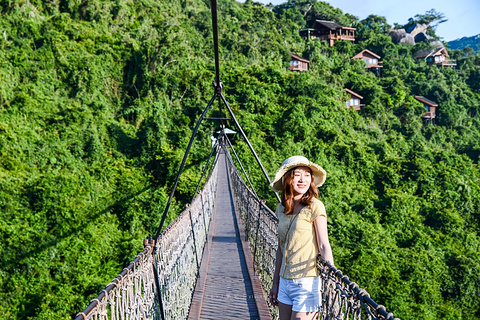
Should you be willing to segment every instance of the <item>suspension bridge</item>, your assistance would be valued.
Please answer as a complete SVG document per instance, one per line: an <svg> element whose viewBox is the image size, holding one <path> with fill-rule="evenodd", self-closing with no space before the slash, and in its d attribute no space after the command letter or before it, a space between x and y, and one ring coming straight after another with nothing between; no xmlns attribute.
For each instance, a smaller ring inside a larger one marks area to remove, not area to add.
<svg viewBox="0 0 480 320"><path fill-rule="evenodd" d="M155 320L212 319L278 319L278 309L270 305L266 298L272 285L277 245L277 218L271 209L258 197L250 180L225 131L225 121L233 123L251 150L268 183L270 179L259 158L240 125L222 92L223 88L219 73L217 10L216 0L211 0L212 19L216 77L213 83L215 93L198 120L187 147L156 235L144 241L144 248L128 266L92 300L86 309L76 315L75 320L130 320L151 319ZM398 320L381 305L375 302L368 293L336 268L318 256L316 263L322 279L322 310L318 317L323 320L338 319ZM201 123L204 119L220 121L220 131L203 171L192 200L173 222L163 230L163 225L192 144ZM219 103L220 118L206 118L207 113L216 99ZM222 104L228 111L231 117L223 117ZM199 189L205 177L203 188ZM242 176L236 164L241 168Z"/></svg>
<svg viewBox="0 0 480 320"><path fill-rule="evenodd" d="M268 304L266 299L272 283L277 242L276 229L277 220L274 214L244 181L232 159L224 136L218 146L205 184L185 210L162 232L156 241L146 240L144 249L90 304L83 312L78 313L75 320L106 319L277 319L277 309ZM385 307L376 303L366 291L350 280L337 269L318 257L317 262L323 282L323 290L321 319L366 319L395 320L393 314L386 311Z"/></svg>

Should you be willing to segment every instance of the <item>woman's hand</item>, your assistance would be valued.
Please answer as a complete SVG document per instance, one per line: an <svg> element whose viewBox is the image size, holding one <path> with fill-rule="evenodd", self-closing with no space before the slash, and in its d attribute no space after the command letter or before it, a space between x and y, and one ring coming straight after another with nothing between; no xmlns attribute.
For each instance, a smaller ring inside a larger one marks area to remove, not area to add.
<svg viewBox="0 0 480 320"><path fill-rule="evenodd" d="M277 299L278 297L279 285L280 279L279 272L280 274L281 263L283 258L283 254L281 249L279 246L276 251L275 271L274 272L272 288L271 288L269 296L269 300L270 304L274 306L278 306L279 304Z"/></svg>
<svg viewBox="0 0 480 320"><path fill-rule="evenodd" d="M269 298L270 303L274 306L278 306L278 299L277 301L278 293L278 289L279 285L274 283L270 291Z"/></svg>

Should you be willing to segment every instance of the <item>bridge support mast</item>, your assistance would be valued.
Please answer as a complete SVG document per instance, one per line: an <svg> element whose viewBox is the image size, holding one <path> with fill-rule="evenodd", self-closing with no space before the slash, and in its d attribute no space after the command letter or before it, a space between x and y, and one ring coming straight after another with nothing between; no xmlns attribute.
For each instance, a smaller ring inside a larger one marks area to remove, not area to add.
<svg viewBox="0 0 480 320"><path fill-rule="evenodd" d="M160 235L175 192L178 185L179 179L182 173L191 147L200 125L202 121L205 117L215 99L218 97L220 113L222 116L222 102L224 103L236 125L248 145L267 180L270 184L270 179L259 158L243 130L235 117L222 92L223 88L223 85L220 79L219 56L218 31L217 6L217 0L211 0L212 23L214 43L215 67L216 75L213 84L215 93L200 117L197 122L187 147L178 172L168 200L159 226L153 240L156 243ZM158 277L157 262L156 263L157 246L155 245L153 250L154 260L155 277L159 302L161 310L161 316L162 320L165 319L164 311L160 289L160 285ZM275 193L278 200L280 200L279 196ZM224 118L220 117L222 123Z"/></svg>

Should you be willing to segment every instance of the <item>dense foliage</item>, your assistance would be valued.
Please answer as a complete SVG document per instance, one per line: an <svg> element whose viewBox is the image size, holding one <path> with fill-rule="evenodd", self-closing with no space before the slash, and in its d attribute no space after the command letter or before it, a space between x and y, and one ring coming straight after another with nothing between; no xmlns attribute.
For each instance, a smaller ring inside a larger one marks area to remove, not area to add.
<svg viewBox="0 0 480 320"><path fill-rule="evenodd" d="M394 45L387 33L390 27L384 17L371 16L363 21L317 0L293 1L272 8L247 0L245 4L229 0L218 3L221 70L225 96L271 176L285 157L300 153L323 165L329 175L320 195L328 210L331 239L337 266L401 319L480 319L480 174L478 166L480 150L480 54L467 49L450 51L451 58L457 59L457 69L432 67L412 58L429 44ZM208 0L26 1L0 0L0 312L3 319L57 319L75 316L141 250L143 238L155 233L193 126L213 94L211 84L214 79L211 16ZM203 122L193 147L168 218L168 222L189 202L210 149L210 135L219 128L216 122ZM357 43L339 42L332 48L323 42L302 40L297 32L317 18L333 20L357 28ZM384 67L380 78L365 69L362 61L349 59L364 48L381 55ZM421 118L424 108L412 97L419 94L439 103L436 125L423 125ZM248 166L249 176L272 208L276 203L258 166ZM305 73L288 72L289 51L310 59L310 70ZM365 108L358 112L345 108L346 86L364 97ZM237 136L232 142L245 163L255 163L244 140ZM208 115L220 115L216 105Z"/></svg>

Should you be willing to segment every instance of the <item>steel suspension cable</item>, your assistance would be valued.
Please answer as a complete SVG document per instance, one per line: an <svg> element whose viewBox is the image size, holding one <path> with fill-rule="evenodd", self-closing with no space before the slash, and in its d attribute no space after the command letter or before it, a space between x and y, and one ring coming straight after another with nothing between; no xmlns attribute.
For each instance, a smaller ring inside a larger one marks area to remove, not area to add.
<svg viewBox="0 0 480 320"><path fill-rule="evenodd" d="M215 81L217 86L220 86L220 76L219 59L219 55L218 34L218 29L217 8L217 1L215 0L211 0L212 23L214 46L215 66L216 76Z"/></svg>
<svg viewBox="0 0 480 320"><path fill-rule="evenodd" d="M254 193L254 195L258 197L258 196L253 185L240 160L228 137L225 134L224 136L225 138L228 143L229 146L233 152L237 161L239 164L246 178L249 183L253 193ZM232 162L233 164L233 161Z"/></svg>
<svg viewBox="0 0 480 320"><path fill-rule="evenodd" d="M192 144L199 128L201 122L217 96L217 94L215 94L210 101L200 117L197 122L184 155L181 165L177 174L176 179L165 208L161 221L154 239L156 241L160 235L172 200L175 192L178 185L179 179L184 167Z"/></svg>
<svg viewBox="0 0 480 320"><path fill-rule="evenodd" d="M220 92L220 97L221 97L224 103L232 118L247 144L254 156L263 173L269 184L271 183L271 181L267 173L253 147L247 137L242 128L238 122L233 112L225 98L223 94L221 93ZM280 197L279 197L278 193L275 193L276 196L279 202L281 201Z"/></svg>
<svg viewBox="0 0 480 320"><path fill-rule="evenodd" d="M269 184L271 183L271 181L259 158L245 133L236 118L233 112L225 98L222 92L223 86L220 79L219 64L218 24L217 13L217 0L211 0L212 23L214 42L214 52L215 60L216 78L213 84L215 91L215 93L197 122L191 137L178 172L163 214L161 221L154 239L156 241L160 235L169 209L175 192L178 185L179 179L185 165L191 146L196 135L201 122L210 108L215 99L219 96L220 113L221 111L222 100L230 114L232 119L242 135L255 158ZM275 194L279 202L280 200L280 196L276 193Z"/></svg>
<svg viewBox="0 0 480 320"><path fill-rule="evenodd" d="M216 140L213 146L212 145L211 151L206 163L200 179L197 185L195 192L192 197L192 200L190 201L191 203L197 194L200 186L209 164L209 162L218 144L218 140Z"/></svg>

